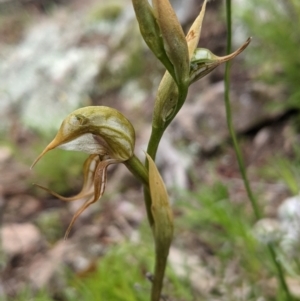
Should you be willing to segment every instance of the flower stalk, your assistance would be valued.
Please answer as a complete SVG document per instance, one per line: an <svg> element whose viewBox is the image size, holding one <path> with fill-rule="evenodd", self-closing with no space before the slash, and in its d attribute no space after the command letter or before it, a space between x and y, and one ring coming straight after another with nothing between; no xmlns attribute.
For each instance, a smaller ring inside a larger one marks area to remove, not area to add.
<svg viewBox="0 0 300 301"><path fill-rule="evenodd" d="M171 243L173 236L174 227L173 222L173 214L169 202L169 200L165 185L154 162L150 156L146 154L149 165L149 189L152 202L151 206L151 210L154 221L152 228L155 245L155 270L151 296L151 300L158 300L160 299L167 260Z"/></svg>
<svg viewBox="0 0 300 301"><path fill-rule="evenodd" d="M247 174L244 161L240 147L237 138L233 125L229 91L230 91L230 64L227 60L225 67L225 78L224 82L225 88L224 96L226 113L227 124L230 135L233 142L233 145L237 159L239 168L247 194L251 204L254 214L256 220L261 219L262 215L261 211L258 204L257 200L252 190ZM273 243L269 242L267 246L269 256L273 264L277 271L278 277L278 282L285 294L286 301L293 301L294 299L290 292L284 276L284 272L281 263L277 258L276 250ZM226 12L227 34L227 54L231 54L231 22L231 0L226 0ZM250 39L247 40L247 41L241 48L248 42L249 45Z"/></svg>

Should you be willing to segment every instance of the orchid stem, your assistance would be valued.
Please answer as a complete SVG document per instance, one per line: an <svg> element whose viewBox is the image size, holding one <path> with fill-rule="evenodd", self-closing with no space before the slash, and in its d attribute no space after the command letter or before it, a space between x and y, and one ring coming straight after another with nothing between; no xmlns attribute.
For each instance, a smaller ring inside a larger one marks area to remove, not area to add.
<svg viewBox="0 0 300 301"><path fill-rule="evenodd" d="M247 194L252 206L254 213L255 219L259 220L262 216L257 200L252 191L247 175L244 161L234 128L233 126L229 92L230 86L230 63L226 61L225 70L225 93L224 93L226 113L227 123L230 135L232 140L238 163L239 167ZM276 251L273 244L269 243L267 247L268 247L269 256L273 263L273 264L277 271L278 281L281 285L282 289L285 293L286 299L284 300L290 301L294 300L290 292L284 276L284 271L280 261L277 258ZM232 31L231 26L231 0L226 0L226 12L227 34L227 54L231 53L231 35Z"/></svg>
<svg viewBox="0 0 300 301"><path fill-rule="evenodd" d="M179 111L184 103L187 96L188 88L188 80L179 85L178 88L179 92L178 96L177 105L171 117L165 123L162 127L156 127L152 123L152 130L147 150L148 155L155 161L156 154L162 137L166 129ZM163 282L168 256L168 251L167 253L159 247L156 241L155 254L155 264L154 275L151 293L151 301L159 301L161 298L161 294L163 286ZM151 198L149 188L148 190L146 185L144 189L144 197L146 206L150 206L150 214L147 209L149 222L153 231L154 222L151 211ZM147 170L148 168L147 159L145 163ZM149 218L149 215L151 215L152 218Z"/></svg>
<svg viewBox="0 0 300 301"><path fill-rule="evenodd" d="M133 175L145 185L147 186L149 185L149 181L148 172L144 165L143 164L135 154L131 157L131 158L124 162L125 165Z"/></svg>
<svg viewBox="0 0 300 301"><path fill-rule="evenodd" d="M152 130L150 138L148 145L147 152L151 157L154 161L155 161L157 150L162 137L165 131L169 125L175 117L183 105L186 99L188 91L188 81L184 81L186 82L182 85L177 87L179 91L178 96L177 105L172 115L165 123L163 127L156 127L152 125Z"/></svg>
<svg viewBox="0 0 300 301"><path fill-rule="evenodd" d="M143 183L144 187L144 198L147 215L150 226L153 227L154 222L151 210L151 199L149 189L149 182L148 171L147 169L135 154L134 154L130 159L124 162L125 165L132 174L139 180Z"/></svg>

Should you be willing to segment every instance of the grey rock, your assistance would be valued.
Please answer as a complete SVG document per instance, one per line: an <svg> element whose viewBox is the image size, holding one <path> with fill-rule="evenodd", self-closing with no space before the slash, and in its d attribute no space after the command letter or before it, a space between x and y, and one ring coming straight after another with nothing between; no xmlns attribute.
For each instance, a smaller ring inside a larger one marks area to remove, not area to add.
<svg viewBox="0 0 300 301"><path fill-rule="evenodd" d="M197 86L192 88L189 97L172 125L174 133L181 139L184 138L199 145L199 149L209 153L229 138L229 133L227 127L224 99L224 85L223 81L210 86L201 93L197 90ZM281 96L282 91L280 87L274 87L261 83L251 83L243 92L233 88L231 92L231 100L233 124L237 133L244 133L258 126L264 122L269 120L273 120L285 113L282 109L270 110L269 105L279 103L285 99Z"/></svg>
<svg viewBox="0 0 300 301"><path fill-rule="evenodd" d="M37 227L30 223L16 224L12 223L3 225L1 229L2 249L5 254L10 257L18 254L22 254L36 250L41 246L42 242L42 238L40 232Z"/></svg>
<svg viewBox="0 0 300 301"><path fill-rule="evenodd" d="M278 217L280 221L281 225L281 229L283 233L282 241L281 242L281 246L283 249L289 256L297 258L300 250L300 196L299 195L285 199L278 209Z"/></svg>
<svg viewBox="0 0 300 301"><path fill-rule="evenodd" d="M58 241L56 245L45 254L38 253L28 268L28 275L32 288L39 290L46 287L52 287L52 289L62 289L64 285L64 281L61 273L60 273L64 263L64 259L70 247L70 243L66 241Z"/></svg>
<svg viewBox="0 0 300 301"><path fill-rule="evenodd" d="M80 46L79 41L87 33L89 29L83 18L71 14L67 16L56 16L56 18L42 19L38 24L32 25L23 39L17 46L6 53L0 63L0 117L5 122L1 123L2 130L10 125L11 120L5 117L12 111L17 111L26 126L32 127L44 131L48 131L52 129L57 129L64 117L80 105L88 104L88 94L101 62L105 57L107 50L105 46L100 44L96 46Z"/></svg>

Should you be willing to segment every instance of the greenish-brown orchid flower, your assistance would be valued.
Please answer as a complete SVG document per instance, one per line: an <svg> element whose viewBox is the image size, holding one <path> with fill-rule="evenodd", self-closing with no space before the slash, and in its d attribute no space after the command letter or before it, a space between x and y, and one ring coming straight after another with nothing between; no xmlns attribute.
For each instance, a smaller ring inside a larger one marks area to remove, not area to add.
<svg viewBox="0 0 300 301"><path fill-rule="evenodd" d="M244 50L249 44L252 38L250 38L239 48L231 54L221 57L214 55L210 50L203 48L197 48L201 35L202 25L205 14L207 0L205 0L202 6L202 8L198 16L193 23L185 38L188 49L189 65L189 85L200 79L212 71L221 64L234 58ZM166 72L163 77L160 83L156 97L153 118L153 124L154 128L165 128L175 116L183 104L183 101L180 101L178 85L177 86L169 72ZM162 2L168 2L167 0Z"/></svg>
<svg viewBox="0 0 300 301"><path fill-rule="evenodd" d="M85 203L80 207L73 217L65 235L66 238L78 216L88 207L100 199L105 190L107 175L107 167L111 164L125 162L130 159L133 155L135 140L135 132L133 127L129 121L119 112L113 108L102 106L90 106L76 110L66 117L61 126L56 136L32 164L32 168L37 162L43 156L50 150L57 148L68 150L81 151L90 154L84 164L83 172L84 174L84 180L82 189L78 194L72 197L64 197L42 186L38 185L37 186L49 192L63 201L73 201L81 199L86 199Z"/></svg>
<svg viewBox="0 0 300 301"><path fill-rule="evenodd" d="M190 84L198 80L206 75L212 71L217 67L223 63L233 59L239 54L248 46L251 41L251 38L248 38L245 43L232 53L228 55L220 57L213 54L210 50L203 48L197 48L194 53L193 57L191 59L190 80Z"/></svg>

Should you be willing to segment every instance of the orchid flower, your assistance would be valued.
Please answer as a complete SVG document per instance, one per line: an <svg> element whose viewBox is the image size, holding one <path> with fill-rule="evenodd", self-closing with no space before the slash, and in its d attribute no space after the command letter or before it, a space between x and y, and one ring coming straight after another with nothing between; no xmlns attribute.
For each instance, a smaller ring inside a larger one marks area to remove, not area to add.
<svg viewBox="0 0 300 301"><path fill-rule="evenodd" d="M221 64L234 58L244 50L249 44L251 40L250 38L239 48L234 52L228 55L221 57L214 55L210 50L203 48L197 48L200 40L202 25L208 0L204 0L201 11L194 21L186 36L185 37L181 26L169 0L152 0L152 7L147 0L132 0L133 5L142 36L149 47L155 55L163 64L167 69L161 81L157 92L153 117L153 128L166 128L182 106L186 97L182 99L180 95L186 95L189 86L209 73Z"/></svg>
<svg viewBox="0 0 300 301"><path fill-rule="evenodd" d="M76 110L66 117L61 126L56 136L37 158L32 165L32 167L50 150L58 148L69 150L81 151L90 154L84 163L83 169L84 177L83 185L81 190L77 195L70 197L64 197L40 185L36 185L62 200L68 202L82 199L86 199L85 203L79 208L73 217L65 235L67 237L74 223L80 214L88 207L101 198L105 190L107 175L107 169L110 164L125 162L133 156L135 140L135 132L133 127L129 121L118 111L109 107L99 106L90 106Z"/></svg>

